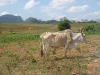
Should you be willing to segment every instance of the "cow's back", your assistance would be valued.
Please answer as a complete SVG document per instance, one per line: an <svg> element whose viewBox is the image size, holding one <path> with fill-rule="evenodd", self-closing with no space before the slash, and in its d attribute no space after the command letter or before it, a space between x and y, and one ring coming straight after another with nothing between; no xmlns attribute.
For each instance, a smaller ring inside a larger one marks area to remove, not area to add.
<svg viewBox="0 0 100 75"><path fill-rule="evenodd" d="M64 47L67 40L67 34L65 33L52 33L50 36L50 46L53 47Z"/></svg>

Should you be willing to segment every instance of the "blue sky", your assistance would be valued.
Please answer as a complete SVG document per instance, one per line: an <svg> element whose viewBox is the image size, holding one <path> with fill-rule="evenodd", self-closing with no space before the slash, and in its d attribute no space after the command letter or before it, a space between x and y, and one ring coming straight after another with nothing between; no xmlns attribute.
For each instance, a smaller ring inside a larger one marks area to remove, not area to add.
<svg viewBox="0 0 100 75"><path fill-rule="evenodd" d="M60 18L65 17L70 20L76 20L87 19L89 20L94 19L92 20L100 19L100 0L0 0L0 16L3 15L8 14L17 15L21 16L24 20L30 17L32 17L43 20L52 20L50 19L60 20Z"/></svg>

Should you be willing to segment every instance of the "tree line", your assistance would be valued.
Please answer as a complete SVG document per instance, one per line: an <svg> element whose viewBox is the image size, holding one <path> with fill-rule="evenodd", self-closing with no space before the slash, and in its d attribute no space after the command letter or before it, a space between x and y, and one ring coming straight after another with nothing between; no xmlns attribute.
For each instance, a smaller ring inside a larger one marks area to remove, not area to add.
<svg viewBox="0 0 100 75"><path fill-rule="evenodd" d="M30 17L24 21L27 23L33 23L46 24L56 24L60 21L54 20L43 21L43 20Z"/></svg>
<svg viewBox="0 0 100 75"><path fill-rule="evenodd" d="M27 23L33 23L46 24L57 24L61 21L61 19L63 19L62 17L60 20L60 21L54 20L55 19L51 20L43 21L44 20L33 18L34 17L30 17L24 21ZM100 19L94 20L82 19L80 21L74 20L70 20L66 19L71 23L100 23ZM63 17L65 18L67 17Z"/></svg>

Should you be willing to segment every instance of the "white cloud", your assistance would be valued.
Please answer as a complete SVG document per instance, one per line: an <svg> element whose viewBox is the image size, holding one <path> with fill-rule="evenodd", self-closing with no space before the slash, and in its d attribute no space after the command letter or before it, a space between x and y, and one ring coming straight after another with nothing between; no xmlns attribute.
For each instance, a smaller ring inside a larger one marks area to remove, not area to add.
<svg viewBox="0 0 100 75"><path fill-rule="evenodd" d="M61 15L56 16L56 19L60 20L62 18L67 16L63 14Z"/></svg>
<svg viewBox="0 0 100 75"><path fill-rule="evenodd" d="M100 2L98 2L99 7L100 6Z"/></svg>
<svg viewBox="0 0 100 75"><path fill-rule="evenodd" d="M40 11L43 12L50 12L51 10L51 8L47 6L48 7L44 6L43 6Z"/></svg>
<svg viewBox="0 0 100 75"><path fill-rule="evenodd" d="M52 8L51 7L47 7L43 6L41 9L41 12L45 12L46 14L54 19L58 19L58 20L63 17L65 17L65 15L61 13L52 11Z"/></svg>
<svg viewBox="0 0 100 75"><path fill-rule="evenodd" d="M30 9L35 6L35 5L40 3L41 2L36 2L33 0L28 0L30 1L26 3L24 9L26 10Z"/></svg>
<svg viewBox="0 0 100 75"><path fill-rule="evenodd" d="M76 20L87 19L89 20L93 19L95 16L95 19L99 18L97 17L100 16L100 11L94 11L96 12L92 12L85 14L81 15L83 14L77 16L72 19L72 20ZM90 19L90 18L91 18L92 19Z"/></svg>
<svg viewBox="0 0 100 75"><path fill-rule="evenodd" d="M76 18L72 18L71 20L78 20L77 16Z"/></svg>
<svg viewBox="0 0 100 75"><path fill-rule="evenodd" d="M100 11L95 11L97 12L92 12L88 15L100 15Z"/></svg>
<svg viewBox="0 0 100 75"><path fill-rule="evenodd" d="M0 6L5 6L6 5L15 3L17 0L0 0Z"/></svg>
<svg viewBox="0 0 100 75"><path fill-rule="evenodd" d="M48 4L48 6L43 6L43 7L42 6L40 11L46 13L49 16L55 19L60 19L60 18L65 17L65 14L61 13L61 11L58 10L62 10L62 9L65 9L67 6L70 5L70 4L75 3L76 0L51 0L51 2ZM59 11L59 12L58 11Z"/></svg>
<svg viewBox="0 0 100 75"><path fill-rule="evenodd" d="M46 14L50 15L49 16L55 19L59 19L58 20L61 18L67 16L61 13L52 12L54 13L52 13L50 12Z"/></svg>
<svg viewBox="0 0 100 75"><path fill-rule="evenodd" d="M97 12L93 12L83 15L83 17L94 16L100 15L100 11L95 11Z"/></svg>
<svg viewBox="0 0 100 75"><path fill-rule="evenodd" d="M0 16L8 14L10 14L12 13L10 13L6 11L3 12L2 13L1 11ZM11 15L17 16L21 16L18 14L13 14Z"/></svg>
<svg viewBox="0 0 100 75"><path fill-rule="evenodd" d="M47 5L49 6L44 6L41 8L41 12L47 12L47 13L54 9L58 9L56 10L60 9L58 10L66 8L67 6L75 2L77 0L53 0Z"/></svg>
<svg viewBox="0 0 100 75"><path fill-rule="evenodd" d="M18 14L12 14L15 16L21 16Z"/></svg>
<svg viewBox="0 0 100 75"><path fill-rule="evenodd" d="M70 4L75 2L75 0L52 0L50 4L49 4L52 8L59 9L63 9Z"/></svg>
<svg viewBox="0 0 100 75"><path fill-rule="evenodd" d="M7 11L3 11L5 12L0 13L0 15L4 15L9 14Z"/></svg>
<svg viewBox="0 0 100 75"><path fill-rule="evenodd" d="M72 12L70 13L77 12L83 12L87 10L88 7L89 9L89 6L88 5L85 5L81 6L75 6L77 7L73 6L66 11L67 12Z"/></svg>

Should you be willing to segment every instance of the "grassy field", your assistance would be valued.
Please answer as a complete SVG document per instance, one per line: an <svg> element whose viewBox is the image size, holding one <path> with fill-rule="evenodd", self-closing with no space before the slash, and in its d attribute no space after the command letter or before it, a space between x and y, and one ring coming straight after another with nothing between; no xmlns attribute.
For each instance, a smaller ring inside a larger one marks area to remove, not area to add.
<svg viewBox="0 0 100 75"><path fill-rule="evenodd" d="M41 57L39 56L40 52L40 47L39 42L40 44L39 35L42 33L46 31L58 31L57 26L58 25L44 24L35 24L17 23L0 23L0 75L100 75L100 35L87 35L88 40L89 38L89 43L85 44L86 43L79 44L73 49L72 50L68 50L67 54L68 58L62 58L63 52L63 48L59 48L56 52L56 55L53 50L53 49L50 50L50 54L49 57L43 56L45 57ZM86 25L88 25L84 23L82 24L71 24L73 32L77 32L77 29Z"/></svg>

